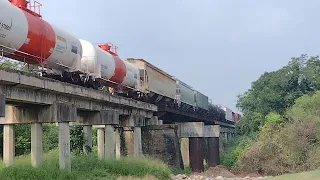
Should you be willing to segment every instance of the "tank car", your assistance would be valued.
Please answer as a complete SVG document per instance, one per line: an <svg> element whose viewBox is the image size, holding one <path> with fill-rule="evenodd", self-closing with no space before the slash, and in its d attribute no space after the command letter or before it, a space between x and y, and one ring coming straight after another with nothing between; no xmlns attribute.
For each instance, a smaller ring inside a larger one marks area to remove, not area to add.
<svg viewBox="0 0 320 180"><path fill-rule="evenodd" d="M60 79L74 83L80 83L80 70L82 51L82 47L80 41L73 35L60 29L57 27L50 24L42 19L41 15L30 9L42 6L35 3L33 6L25 0L0 0L0 42L1 48L4 53L3 55L7 57L31 64L37 64L41 66L40 70L44 72L44 76L51 76L55 78Z"/></svg>
<svg viewBox="0 0 320 180"><path fill-rule="evenodd" d="M125 93L129 90L139 90L139 81L140 77L139 73L139 69L132 64L125 61L121 60L117 54L116 50L112 50L112 46L116 49L113 45L109 43L99 44L93 44L85 40L80 39L81 44L83 48L83 52L81 62L81 68L83 72L85 72L95 79L98 80L101 85L106 85L115 88L118 93Z"/></svg>

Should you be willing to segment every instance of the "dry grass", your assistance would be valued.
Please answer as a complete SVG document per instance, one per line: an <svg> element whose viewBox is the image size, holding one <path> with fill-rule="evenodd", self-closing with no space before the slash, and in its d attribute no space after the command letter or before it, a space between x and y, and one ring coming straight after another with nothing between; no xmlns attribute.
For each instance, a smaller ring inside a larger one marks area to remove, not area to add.
<svg viewBox="0 0 320 180"><path fill-rule="evenodd" d="M272 178L266 179L269 180L320 180L320 171L318 170L316 171L312 171L300 173L294 174L288 174Z"/></svg>

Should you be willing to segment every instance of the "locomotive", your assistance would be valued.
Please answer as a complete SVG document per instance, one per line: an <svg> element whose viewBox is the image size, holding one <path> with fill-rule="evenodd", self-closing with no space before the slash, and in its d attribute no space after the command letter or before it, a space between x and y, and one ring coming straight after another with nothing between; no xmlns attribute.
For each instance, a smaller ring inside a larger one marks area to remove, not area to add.
<svg viewBox="0 0 320 180"><path fill-rule="evenodd" d="M39 12L41 4L36 1L30 2L26 0L0 0L0 51L2 56L17 60L28 64L29 70L35 72L44 77L55 79L61 81L95 89L107 88L115 94L151 103L157 104L162 103L186 112L196 113L202 116L212 117L220 115L223 120L233 121L225 115L230 113L209 102L208 97L179 80L142 59L136 59L130 58L123 60L117 55L117 47L110 43L106 43L94 44L86 40L80 39L69 33L43 20Z"/></svg>

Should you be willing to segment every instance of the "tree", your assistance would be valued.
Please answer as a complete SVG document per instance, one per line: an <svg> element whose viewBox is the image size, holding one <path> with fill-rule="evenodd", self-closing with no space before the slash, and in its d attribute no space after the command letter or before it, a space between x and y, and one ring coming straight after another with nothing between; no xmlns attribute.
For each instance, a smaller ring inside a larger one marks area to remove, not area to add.
<svg viewBox="0 0 320 180"><path fill-rule="evenodd" d="M0 68L7 69L12 69L16 70L25 71L27 70L27 66L22 62L17 61L8 59L6 59L0 63Z"/></svg>
<svg viewBox="0 0 320 180"><path fill-rule="evenodd" d="M263 125L265 116L272 112L282 115L284 115L287 109L291 107L297 99L305 94L311 94L320 89L320 60L318 56L313 56L309 57L304 54L299 57L293 59L285 66L277 71L269 72L265 72L259 79L252 83L251 88L243 94L238 96L237 106L244 114L238 127L243 129L238 131L241 132L256 131L259 129L258 126ZM244 126L249 124L250 128ZM259 114L258 119L255 113ZM243 122L245 121L254 121L252 122ZM262 123L257 123L256 121L260 121Z"/></svg>

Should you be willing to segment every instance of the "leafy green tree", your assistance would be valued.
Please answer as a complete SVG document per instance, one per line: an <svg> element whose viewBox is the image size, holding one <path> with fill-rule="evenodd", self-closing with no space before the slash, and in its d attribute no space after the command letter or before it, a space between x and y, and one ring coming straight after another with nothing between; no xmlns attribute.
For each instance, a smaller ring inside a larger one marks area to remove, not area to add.
<svg viewBox="0 0 320 180"><path fill-rule="evenodd" d="M58 139L59 141L58 132L58 128L55 124L45 123L47 124L43 124L43 148L44 152L47 152L54 149L58 147Z"/></svg>
<svg viewBox="0 0 320 180"><path fill-rule="evenodd" d="M70 141L71 151L75 152L77 154L81 153L83 149L84 141L85 143L82 130L84 129L80 126L74 126L70 128Z"/></svg>
<svg viewBox="0 0 320 180"><path fill-rule="evenodd" d="M0 63L0 68L9 69L11 69L23 71L27 71L27 67L26 64L25 64L22 62L17 61L13 60L9 60L7 59L1 62Z"/></svg>
<svg viewBox="0 0 320 180"><path fill-rule="evenodd" d="M258 126L262 126L265 120L265 116L272 112L282 115L284 115L287 109L291 107L297 99L305 94L311 94L320 89L320 60L318 56L313 56L309 57L304 54L299 57L293 59L285 66L277 71L269 72L265 72L259 79L252 83L251 88L243 94L238 96L237 107L245 114L238 126L238 128L242 129L237 132L244 133L250 131L255 131L259 130Z"/></svg>

